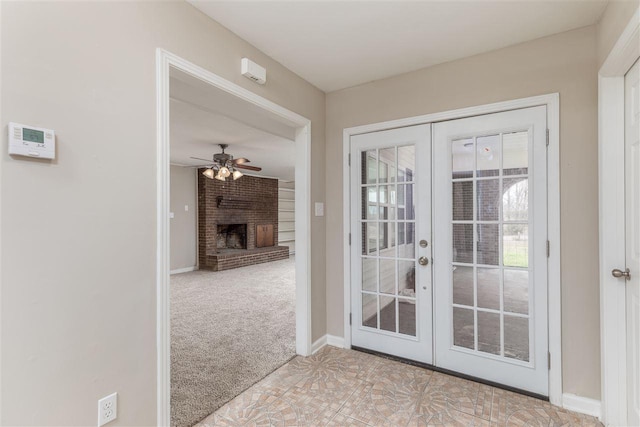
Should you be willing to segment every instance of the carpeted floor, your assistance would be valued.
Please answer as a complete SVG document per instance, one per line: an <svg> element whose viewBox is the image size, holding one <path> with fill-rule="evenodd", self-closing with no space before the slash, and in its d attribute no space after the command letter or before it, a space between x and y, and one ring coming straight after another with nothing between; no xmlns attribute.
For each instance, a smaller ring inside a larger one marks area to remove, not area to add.
<svg viewBox="0 0 640 427"><path fill-rule="evenodd" d="M295 356L295 276L294 257L290 259L220 272L198 271L171 276L171 426L191 426L210 414L240 393Z"/></svg>

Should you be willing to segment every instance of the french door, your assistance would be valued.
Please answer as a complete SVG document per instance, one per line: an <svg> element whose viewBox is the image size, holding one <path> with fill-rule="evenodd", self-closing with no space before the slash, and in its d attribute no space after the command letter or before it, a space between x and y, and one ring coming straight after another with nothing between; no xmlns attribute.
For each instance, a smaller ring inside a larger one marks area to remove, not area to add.
<svg viewBox="0 0 640 427"><path fill-rule="evenodd" d="M351 138L351 231L355 238L351 246L352 272L351 292L352 310L352 345L403 357L543 395L548 395L547 278L546 107L536 107L355 136Z"/></svg>
<svg viewBox="0 0 640 427"><path fill-rule="evenodd" d="M427 363L432 363L431 267L428 262L431 249L426 236L430 236L430 149L431 137L429 124L354 136L351 139L351 191L353 202L351 206L352 258L351 298L352 304L352 345Z"/></svg>

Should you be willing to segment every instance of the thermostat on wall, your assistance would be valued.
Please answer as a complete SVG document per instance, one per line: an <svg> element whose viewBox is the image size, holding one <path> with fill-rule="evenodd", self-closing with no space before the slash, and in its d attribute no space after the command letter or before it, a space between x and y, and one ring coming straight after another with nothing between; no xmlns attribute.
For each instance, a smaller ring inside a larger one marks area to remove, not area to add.
<svg viewBox="0 0 640 427"><path fill-rule="evenodd" d="M20 155L38 158L51 159L55 159L55 133L53 130L28 126L10 122L8 127L9 139L9 154Z"/></svg>

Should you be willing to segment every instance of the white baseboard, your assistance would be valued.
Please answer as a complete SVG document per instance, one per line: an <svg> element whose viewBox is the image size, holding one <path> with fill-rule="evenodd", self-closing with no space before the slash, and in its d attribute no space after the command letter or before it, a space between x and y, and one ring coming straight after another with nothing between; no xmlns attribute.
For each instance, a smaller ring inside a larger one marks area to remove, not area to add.
<svg viewBox="0 0 640 427"><path fill-rule="evenodd" d="M317 340L312 344L312 354L314 354L327 345L339 348L344 348L344 338L327 334L323 336Z"/></svg>
<svg viewBox="0 0 640 427"><path fill-rule="evenodd" d="M327 335L324 335L313 343L312 346L311 353L314 354L316 353L325 346L327 345Z"/></svg>
<svg viewBox="0 0 640 427"><path fill-rule="evenodd" d="M326 336L327 338L327 345L328 345L339 348L345 348L344 343L344 338L327 334Z"/></svg>
<svg viewBox="0 0 640 427"><path fill-rule="evenodd" d="M193 267L189 267L172 270L170 272L171 275L176 274L184 273L193 271L198 270L198 267L196 266L191 266Z"/></svg>
<svg viewBox="0 0 640 427"><path fill-rule="evenodd" d="M562 407L565 409L592 416L600 418L601 414L601 401L589 398L583 397L568 393L564 393L562 396Z"/></svg>

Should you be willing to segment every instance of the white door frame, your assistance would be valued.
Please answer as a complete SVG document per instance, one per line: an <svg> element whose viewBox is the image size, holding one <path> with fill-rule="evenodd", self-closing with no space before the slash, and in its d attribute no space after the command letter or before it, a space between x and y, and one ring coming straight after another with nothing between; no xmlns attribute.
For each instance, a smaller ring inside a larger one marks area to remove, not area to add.
<svg viewBox="0 0 640 427"><path fill-rule="evenodd" d="M559 93L544 95L478 106L354 127L343 129L343 218L344 236L343 243L344 269L343 273L344 293L344 325L345 347L351 348L351 334L349 320L351 303L350 290L351 260L349 246L350 216L350 206L351 202L349 164L350 136L359 134L408 126L431 123L536 106L547 106L547 124L549 131L548 166L548 235L550 243L550 253L548 268L548 299L549 349L551 360L549 375L549 398L551 403L562 406L562 386L561 291L560 236L559 121Z"/></svg>
<svg viewBox="0 0 640 427"><path fill-rule="evenodd" d="M640 7L635 13L619 38L599 71L598 81L599 93L598 105L599 189L600 309L601 369L601 420L607 425L626 425L627 416L626 361L626 329L625 282L612 277L611 270L625 265L625 217L625 186L623 162L625 153L624 144L625 133L624 120L624 76L640 55Z"/></svg>
<svg viewBox="0 0 640 427"><path fill-rule="evenodd" d="M170 265L169 227L170 173L169 161L170 157L170 68L177 69L283 119L296 128L295 192L296 250L295 264L296 274L296 353L305 356L311 354L310 251L310 169L311 121L221 77L205 69L183 59L165 50L158 48L156 52L157 155L157 317L157 425L162 426L170 426L170 291L169 287Z"/></svg>

